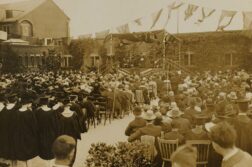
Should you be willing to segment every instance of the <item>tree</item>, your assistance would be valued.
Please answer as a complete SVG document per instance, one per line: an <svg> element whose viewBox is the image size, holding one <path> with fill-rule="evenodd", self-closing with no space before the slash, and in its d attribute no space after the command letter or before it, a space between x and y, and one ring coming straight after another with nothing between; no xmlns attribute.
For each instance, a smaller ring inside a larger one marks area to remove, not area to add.
<svg viewBox="0 0 252 167"><path fill-rule="evenodd" d="M73 57L72 61L72 65L74 69L80 69L82 67L83 63L83 56L90 55L94 49L95 45L95 41L92 39L75 39L77 40L72 40L69 46L69 51L70 53Z"/></svg>
<svg viewBox="0 0 252 167"><path fill-rule="evenodd" d="M2 55L2 71L5 72L15 73L16 72L20 72L21 68L19 64L19 62L18 55L12 50L10 46L5 46L7 47L3 50Z"/></svg>

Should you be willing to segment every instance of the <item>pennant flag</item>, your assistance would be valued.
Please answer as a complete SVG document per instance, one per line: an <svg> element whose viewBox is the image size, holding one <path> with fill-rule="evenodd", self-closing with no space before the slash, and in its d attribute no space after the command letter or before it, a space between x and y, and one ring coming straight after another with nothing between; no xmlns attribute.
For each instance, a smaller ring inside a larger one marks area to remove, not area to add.
<svg viewBox="0 0 252 167"><path fill-rule="evenodd" d="M167 26L168 22L171 17L172 11L177 9L181 7L184 3L182 2L174 1L174 2L169 5L168 4L167 10L168 8L168 15L166 21L164 25L164 28Z"/></svg>
<svg viewBox="0 0 252 167"><path fill-rule="evenodd" d="M116 28L117 29L118 33L129 33L130 31L128 23L123 25L122 25Z"/></svg>
<svg viewBox="0 0 252 167"><path fill-rule="evenodd" d="M152 24L151 29L155 26L160 17L162 13L163 9L160 9L159 11L152 14L153 23Z"/></svg>
<svg viewBox="0 0 252 167"><path fill-rule="evenodd" d="M104 31L98 32L96 32L95 35L96 38L104 38L109 34L110 30L109 29Z"/></svg>
<svg viewBox="0 0 252 167"><path fill-rule="evenodd" d="M206 18L210 17L216 10L214 9L210 9L202 8L202 18L197 20L199 21L194 24L199 24L203 22Z"/></svg>
<svg viewBox="0 0 252 167"><path fill-rule="evenodd" d="M243 29L246 30L252 30L252 12L243 12Z"/></svg>
<svg viewBox="0 0 252 167"><path fill-rule="evenodd" d="M179 41L179 39L173 35L169 33L166 33L163 40L165 40L162 42L169 43L173 43Z"/></svg>
<svg viewBox="0 0 252 167"><path fill-rule="evenodd" d="M142 24L141 19L143 18L139 18L133 21L139 26L143 25Z"/></svg>
<svg viewBox="0 0 252 167"><path fill-rule="evenodd" d="M185 11L185 18L184 19L185 21L190 18L193 14L198 8L198 6L190 4L189 4L186 10Z"/></svg>
<svg viewBox="0 0 252 167"><path fill-rule="evenodd" d="M245 31L244 30L243 35L249 38L252 38L252 12L243 12L243 29L247 31Z"/></svg>
<svg viewBox="0 0 252 167"><path fill-rule="evenodd" d="M221 15L220 18L217 29L217 31L224 31L224 27L225 29L228 25L229 26L237 12L235 11L229 11L223 10Z"/></svg>

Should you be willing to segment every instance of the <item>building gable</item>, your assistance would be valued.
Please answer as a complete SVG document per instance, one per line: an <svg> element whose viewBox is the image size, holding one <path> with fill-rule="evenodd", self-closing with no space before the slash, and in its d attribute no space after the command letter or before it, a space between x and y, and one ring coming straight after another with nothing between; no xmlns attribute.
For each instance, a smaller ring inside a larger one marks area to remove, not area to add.
<svg viewBox="0 0 252 167"><path fill-rule="evenodd" d="M28 21L32 24L33 28L33 36L36 38L62 38L69 37L69 19L61 9L51 0L46 0L46 1L26 15L19 20L19 24L20 23L24 21Z"/></svg>

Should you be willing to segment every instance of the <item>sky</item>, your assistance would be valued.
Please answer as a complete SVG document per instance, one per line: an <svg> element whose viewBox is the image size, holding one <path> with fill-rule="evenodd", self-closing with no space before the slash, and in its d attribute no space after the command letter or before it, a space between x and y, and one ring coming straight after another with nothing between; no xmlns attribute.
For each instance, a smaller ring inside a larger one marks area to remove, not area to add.
<svg viewBox="0 0 252 167"><path fill-rule="evenodd" d="M131 32L142 31L147 31L166 28L165 29L172 33L215 31L217 27L221 12L221 10L233 10L238 11L229 27L228 26L227 30L243 29L242 11L252 11L252 0L181 0L186 3L181 7L179 11L173 11L172 16L165 28L164 23L167 17L167 6L175 0L53 0L70 18L70 28L71 36L75 37L86 34L102 31L108 29L112 32L116 32L116 27L129 22ZM184 21L184 12L189 3L203 7L212 9L216 9L216 12L199 25L194 23L201 17L201 11L199 8L189 20ZM153 29L150 29L152 21L151 13L158 11L161 7L165 9L156 25ZM143 17L143 24L141 27L137 25L132 21L140 17ZM0 3L6 3L19 1L23 0L0 0Z"/></svg>

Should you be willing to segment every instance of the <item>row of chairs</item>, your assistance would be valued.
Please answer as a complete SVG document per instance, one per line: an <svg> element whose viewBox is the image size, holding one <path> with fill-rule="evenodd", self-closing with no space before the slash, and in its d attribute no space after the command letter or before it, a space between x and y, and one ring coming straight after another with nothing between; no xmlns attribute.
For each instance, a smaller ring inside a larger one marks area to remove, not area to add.
<svg viewBox="0 0 252 167"><path fill-rule="evenodd" d="M207 167L208 162L209 152L211 141L209 140L189 140L185 142L197 148L197 167ZM167 161L169 164L171 161L171 157L172 153L176 151L176 150L179 146L179 141L177 140L167 140L162 138L158 138L157 140L160 153L162 160L162 167L164 167ZM150 145L152 150L153 155L151 156L154 158L157 152L156 148L155 147L155 137L151 136L142 136L141 138L141 142L145 143Z"/></svg>
<svg viewBox="0 0 252 167"><path fill-rule="evenodd" d="M110 99L106 97L99 95L92 95L94 96L89 96L88 99L94 104L96 112L95 111L94 117L87 119L91 119L95 129L96 125L102 122L103 119L104 121L104 125L106 125L106 123L108 120L110 124L113 117L112 108L110 107L112 102L112 99ZM90 122L89 120L88 122Z"/></svg>

